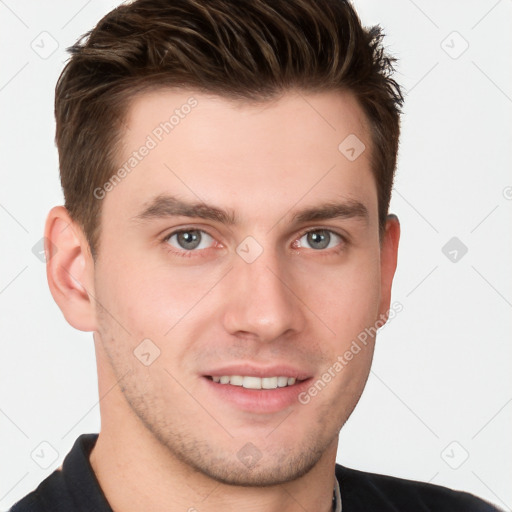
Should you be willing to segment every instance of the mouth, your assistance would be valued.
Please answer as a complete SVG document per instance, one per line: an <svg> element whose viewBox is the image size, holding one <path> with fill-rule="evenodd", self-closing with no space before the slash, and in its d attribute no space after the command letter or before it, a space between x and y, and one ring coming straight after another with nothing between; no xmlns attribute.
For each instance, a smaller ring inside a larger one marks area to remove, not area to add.
<svg viewBox="0 0 512 512"><path fill-rule="evenodd" d="M209 400L222 402L224 408L227 404L238 411L260 414L277 413L301 404L298 398L310 385L313 377L311 372L301 370L284 365L276 365L272 368L265 368L243 365L215 369L202 375L205 386L204 391Z"/></svg>
<svg viewBox="0 0 512 512"><path fill-rule="evenodd" d="M263 377L235 375L224 375L222 376L205 376L209 379L216 383L227 385L242 387L246 389L262 390L271 390L293 386L302 382L308 379L297 379L296 377L280 376Z"/></svg>

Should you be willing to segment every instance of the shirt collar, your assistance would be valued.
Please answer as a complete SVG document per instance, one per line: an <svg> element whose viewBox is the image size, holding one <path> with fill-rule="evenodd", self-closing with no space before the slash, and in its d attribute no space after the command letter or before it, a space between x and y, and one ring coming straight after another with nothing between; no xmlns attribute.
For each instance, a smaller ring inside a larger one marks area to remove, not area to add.
<svg viewBox="0 0 512 512"><path fill-rule="evenodd" d="M336 477L335 476L335 481L333 497L333 512L342 512L342 505L340 489L339 483Z"/></svg>

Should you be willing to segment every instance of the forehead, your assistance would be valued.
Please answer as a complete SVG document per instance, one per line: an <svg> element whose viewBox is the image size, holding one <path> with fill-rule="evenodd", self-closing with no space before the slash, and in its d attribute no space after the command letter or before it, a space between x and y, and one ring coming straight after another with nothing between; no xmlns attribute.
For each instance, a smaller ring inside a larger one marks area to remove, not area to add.
<svg viewBox="0 0 512 512"><path fill-rule="evenodd" d="M366 119L355 98L350 93L334 92L310 94L291 91L270 102L252 103L237 101L184 89L166 90L141 94L132 100L125 121L126 126L119 155L119 168L125 168L124 177L108 195L106 203L115 203L116 211L132 214L157 195L170 194L191 200L224 205L241 213L262 215L262 205L266 205L267 214L275 216L299 203L303 208L317 200L330 201L341 199L364 200L370 213L377 209L375 184L370 167L370 142Z"/></svg>

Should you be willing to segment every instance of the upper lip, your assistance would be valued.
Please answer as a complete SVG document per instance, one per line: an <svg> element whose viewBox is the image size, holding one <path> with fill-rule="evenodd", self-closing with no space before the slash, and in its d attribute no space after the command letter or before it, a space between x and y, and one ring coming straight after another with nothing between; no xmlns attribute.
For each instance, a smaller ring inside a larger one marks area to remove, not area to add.
<svg viewBox="0 0 512 512"><path fill-rule="evenodd" d="M253 364L245 363L223 366L205 372L203 375L213 377L241 375L239 376L246 376L261 377L259 378L280 376L293 377L299 380L304 380L312 376L312 373L307 370L289 365L290 364L274 364L271 366L257 366Z"/></svg>

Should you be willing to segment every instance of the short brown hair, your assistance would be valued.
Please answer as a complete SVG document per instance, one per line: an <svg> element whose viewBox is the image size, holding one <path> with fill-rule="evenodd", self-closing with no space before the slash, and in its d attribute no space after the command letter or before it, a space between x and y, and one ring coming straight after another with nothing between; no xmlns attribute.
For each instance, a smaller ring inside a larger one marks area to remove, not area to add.
<svg viewBox="0 0 512 512"><path fill-rule="evenodd" d="M95 28L84 35L69 50L71 57L58 79L55 98L56 136L65 205L73 219L83 228L94 257L98 248L101 208L101 201L92 193L114 174L119 164L117 154L130 99L147 89L184 87L229 98L252 102L270 100L293 88L306 92L349 91L354 94L367 117L371 129L372 167L378 191L379 223L382 232L388 211L396 164L400 126L399 118L403 100L399 85L391 78L395 59L387 55L382 45L383 32L378 25L365 30L348 0L138 0L118 7L101 19Z"/></svg>

